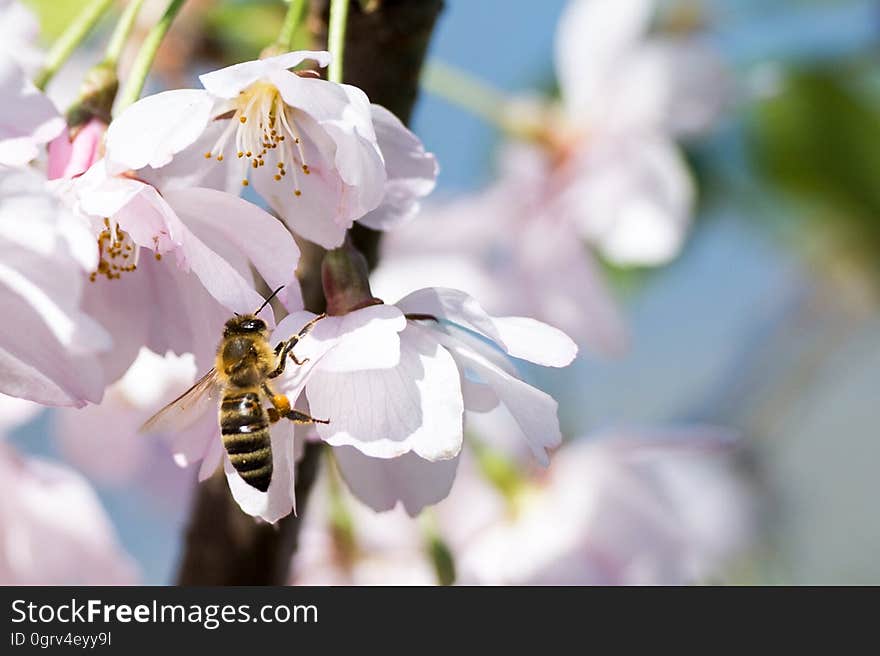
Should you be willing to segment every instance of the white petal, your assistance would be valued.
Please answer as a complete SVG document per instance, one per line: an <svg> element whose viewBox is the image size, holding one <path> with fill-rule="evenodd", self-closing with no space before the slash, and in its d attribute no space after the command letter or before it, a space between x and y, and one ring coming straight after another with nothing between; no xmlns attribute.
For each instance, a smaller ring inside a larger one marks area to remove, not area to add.
<svg viewBox="0 0 880 656"><path fill-rule="evenodd" d="M571 363L577 354L577 346L565 333L551 326L527 317L495 317L494 323L510 355L544 366L563 367Z"/></svg>
<svg viewBox="0 0 880 656"><path fill-rule="evenodd" d="M438 165L433 154L426 152L421 140L405 127L395 115L380 105L372 104L372 117L378 144L384 159L387 176L381 205L358 220L363 224L376 230L389 230L413 218L419 210L419 201L434 189L438 172Z"/></svg>
<svg viewBox="0 0 880 656"><path fill-rule="evenodd" d="M306 60L313 60L321 67L325 67L329 64L330 56L327 51L294 51L270 58L250 61L237 64L201 75L199 78L205 89L214 96L227 99L233 98L257 80L268 77L273 72L292 68Z"/></svg>
<svg viewBox="0 0 880 656"><path fill-rule="evenodd" d="M395 303L405 314L428 314L440 319L444 319L478 333L490 339L503 347L503 341L492 319L474 298L459 290L435 287L416 290Z"/></svg>
<svg viewBox="0 0 880 656"><path fill-rule="evenodd" d="M310 169L309 175L292 170L279 182L274 179L275 172L266 167L255 170L250 173L255 189L278 214L298 235L325 248L335 248L343 242L346 230L366 211L359 208L356 190L343 181L335 164L335 144L323 128L308 116L298 116L296 120L300 132L304 158Z"/></svg>
<svg viewBox="0 0 880 656"><path fill-rule="evenodd" d="M317 322L305 338L296 346L295 351L299 359L308 358L313 366L320 364L320 369L325 372L343 373L367 369L384 369L396 366L400 357L400 333L406 326L406 321L397 307L385 305L375 305L340 316L328 316ZM296 313L295 319L287 318L280 324L275 334L288 337L298 332L308 319L311 313Z"/></svg>
<svg viewBox="0 0 880 656"><path fill-rule="evenodd" d="M205 91L192 89L177 89L145 97L129 107L110 124L106 136L106 155L114 173L130 169L137 170L147 166L158 168L170 163L174 155L188 147L198 139L211 119L214 101Z"/></svg>
<svg viewBox="0 0 880 656"><path fill-rule="evenodd" d="M274 217L252 203L223 192L204 188L193 189L165 191L165 197L179 215L185 218L188 225L199 224L204 230L215 231L245 256L273 290L282 285L284 289L276 296L289 310L302 308L302 299L299 284L295 274L301 252L287 229Z"/></svg>
<svg viewBox="0 0 880 656"><path fill-rule="evenodd" d="M271 482L267 491L263 493L245 482L234 469L227 455L223 458L225 471L233 497L245 513L261 518L268 522L273 523L295 511L295 465L293 441L293 425L289 422L278 422L271 427L271 437L273 461L273 470Z"/></svg>
<svg viewBox="0 0 880 656"><path fill-rule="evenodd" d="M392 510L400 501L410 516L416 516L425 507L439 502L448 495L454 481L458 465L458 457L447 460L430 462L411 452L399 457L390 459L372 458L351 447L336 447L333 452L342 475L350 490L358 499L377 512Z"/></svg>
<svg viewBox="0 0 880 656"><path fill-rule="evenodd" d="M393 458L411 451L430 461L453 458L461 449L463 404L457 367L448 352L435 341L429 332L417 326L409 326L400 336L400 363L393 368L364 370L342 373L324 372L322 365L314 369L306 387L306 394L314 416L329 419L330 423L317 425L318 434L333 446L352 445L370 457Z"/></svg>
<svg viewBox="0 0 880 656"><path fill-rule="evenodd" d="M548 452L560 445L562 440L557 413L558 405L554 399L542 391L531 386L509 373L475 351L461 345L456 340L441 335L441 341L451 353L457 364L465 374L470 372L489 385L514 418L538 461L545 466L549 463Z"/></svg>

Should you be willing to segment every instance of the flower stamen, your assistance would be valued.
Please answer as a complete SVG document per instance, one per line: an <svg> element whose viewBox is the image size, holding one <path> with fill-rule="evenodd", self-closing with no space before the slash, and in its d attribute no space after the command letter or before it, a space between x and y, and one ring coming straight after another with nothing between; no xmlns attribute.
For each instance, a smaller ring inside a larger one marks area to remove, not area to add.
<svg viewBox="0 0 880 656"><path fill-rule="evenodd" d="M90 274L89 278L93 283L100 274L110 280L119 279L123 273L136 271L138 262L140 249L133 241L128 233L120 228L118 224L111 225L109 218L104 218L105 229L98 235L99 262L95 271Z"/></svg>
<svg viewBox="0 0 880 656"><path fill-rule="evenodd" d="M242 186L248 186L248 172L257 170L265 166L267 158L275 161L275 171L269 175L274 182L284 183L285 179L290 180L294 196L302 196L299 174L309 175L311 170L305 159L305 154L300 133L292 114L293 110L287 107L277 88L272 84L260 81L253 84L232 101L234 107L216 118L229 119L229 123L218 138L214 146L204 157L222 162L227 144L234 134L236 159L241 160L242 168Z"/></svg>

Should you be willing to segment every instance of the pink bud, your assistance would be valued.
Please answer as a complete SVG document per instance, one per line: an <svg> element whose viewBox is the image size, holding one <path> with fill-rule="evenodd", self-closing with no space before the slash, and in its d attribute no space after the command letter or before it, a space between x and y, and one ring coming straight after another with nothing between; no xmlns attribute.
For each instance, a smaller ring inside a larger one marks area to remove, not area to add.
<svg viewBox="0 0 880 656"><path fill-rule="evenodd" d="M71 140L69 128L49 143L48 174L49 179L72 178L82 174L96 161L101 157L102 141L107 125L99 119L93 118L76 131Z"/></svg>

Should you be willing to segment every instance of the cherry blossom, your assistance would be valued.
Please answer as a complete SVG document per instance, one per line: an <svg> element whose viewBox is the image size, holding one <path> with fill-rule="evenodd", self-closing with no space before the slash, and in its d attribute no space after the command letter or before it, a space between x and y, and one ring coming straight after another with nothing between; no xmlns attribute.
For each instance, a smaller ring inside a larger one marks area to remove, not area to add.
<svg viewBox="0 0 880 656"><path fill-rule="evenodd" d="M220 185L239 188L251 185L293 230L305 238L327 248L338 246L355 220L364 219L368 226L385 230L414 215L419 199L433 188L437 165L421 144L389 111L371 104L360 89L287 70L309 60L325 67L329 62L329 53L302 51L239 64L200 76L204 88L167 91L139 100L114 121L107 134L107 155L115 170L160 168L181 157L202 177L220 169Z"/></svg>
<svg viewBox="0 0 880 656"><path fill-rule="evenodd" d="M0 585L130 585L137 582L137 571L133 562L120 546L114 530L93 490L81 476L67 467L39 458L26 457L18 453L9 445L0 440L0 522L3 538L0 542ZM0 427L6 431L25 421L35 413L37 406L3 396L0 400Z"/></svg>
<svg viewBox="0 0 880 656"><path fill-rule="evenodd" d="M26 73L15 60L0 51L0 93L4 99L4 118L0 126L0 167L23 167L39 155L40 149L61 133L65 126L64 120L51 101L31 83Z"/></svg>
<svg viewBox="0 0 880 656"><path fill-rule="evenodd" d="M111 348L111 337L83 308L87 272L96 269L98 255L94 237L88 228L67 210L61 199L50 190L41 174L28 170L0 170L0 310L9 318L0 329L0 359L4 373L0 382L0 392L50 405L82 406L88 401L99 401L105 384L98 359Z"/></svg>
<svg viewBox="0 0 880 656"><path fill-rule="evenodd" d="M254 204L216 189L182 186L170 171L151 171L152 183L143 182L139 172L109 175L105 160L97 160L81 176L57 182L70 206L89 222L99 249L99 261L92 271L83 306L114 335L114 350L102 358L107 384L119 378L132 363L143 345L156 353L195 353L199 365L207 369L212 359L215 336L220 334L222 324L234 312L252 312L263 300L254 288L251 264L271 287L285 286L278 298L292 309L301 308L301 298L295 272L300 253L292 237L280 222ZM81 129L72 147L75 153L79 139L92 140L92 134Z"/></svg>

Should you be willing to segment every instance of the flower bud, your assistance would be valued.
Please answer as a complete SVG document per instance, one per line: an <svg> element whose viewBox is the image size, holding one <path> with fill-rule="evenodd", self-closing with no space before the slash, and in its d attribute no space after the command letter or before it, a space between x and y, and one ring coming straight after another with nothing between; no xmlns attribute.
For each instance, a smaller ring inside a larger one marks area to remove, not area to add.
<svg viewBox="0 0 880 656"><path fill-rule="evenodd" d="M324 293L327 303L327 315L343 315L354 310L376 304L382 304L381 300L372 296L369 281L369 275L366 258L347 240L342 246L327 252L322 263L322 281Z"/></svg>

